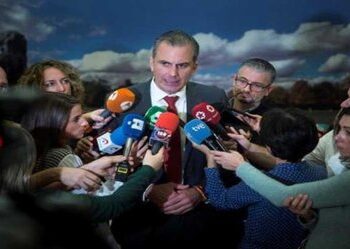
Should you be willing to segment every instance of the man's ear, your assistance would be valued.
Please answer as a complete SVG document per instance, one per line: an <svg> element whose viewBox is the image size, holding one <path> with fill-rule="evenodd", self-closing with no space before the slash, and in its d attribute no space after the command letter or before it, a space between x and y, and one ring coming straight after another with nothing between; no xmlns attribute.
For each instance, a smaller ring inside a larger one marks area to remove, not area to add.
<svg viewBox="0 0 350 249"><path fill-rule="evenodd" d="M267 88L264 96L266 97L270 94L273 89L272 85L268 86Z"/></svg>
<svg viewBox="0 0 350 249"><path fill-rule="evenodd" d="M196 72L198 68L198 63L196 61L194 64L194 72Z"/></svg>

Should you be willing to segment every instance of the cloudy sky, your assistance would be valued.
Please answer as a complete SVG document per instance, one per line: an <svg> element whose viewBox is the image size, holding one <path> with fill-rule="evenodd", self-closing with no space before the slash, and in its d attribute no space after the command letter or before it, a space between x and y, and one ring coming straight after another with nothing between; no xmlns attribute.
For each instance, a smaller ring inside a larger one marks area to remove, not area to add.
<svg viewBox="0 0 350 249"><path fill-rule="evenodd" d="M278 70L278 83L283 84L302 78L315 82L326 79L335 82L344 77L350 72L350 0L246 0L242 1L232 0L178 0L174 1L156 0L98 0L32 0L28 1L12 0L0 0L0 30L17 30L27 36L29 63L51 58L69 61L81 70L84 79L104 78L113 84L129 77L134 81L146 81L149 77L148 60L152 43L155 37L169 29L182 29L191 34L197 39L201 48L199 61L200 67L193 80L209 84L216 84L227 89L231 84L230 78L241 61L251 57L262 57L272 62Z"/></svg>

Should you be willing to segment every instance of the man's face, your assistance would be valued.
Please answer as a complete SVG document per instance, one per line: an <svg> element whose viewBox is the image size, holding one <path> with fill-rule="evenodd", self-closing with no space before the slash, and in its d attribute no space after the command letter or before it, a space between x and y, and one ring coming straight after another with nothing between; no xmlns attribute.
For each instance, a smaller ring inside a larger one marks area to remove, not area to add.
<svg viewBox="0 0 350 249"><path fill-rule="evenodd" d="M8 85L8 82L6 73L3 69L3 68L0 67L0 88L2 88L7 89Z"/></svg>
<svg viewBox="0 0 350 249"><path fill-rule="evenodd" d="M155 82L158 87L169 94L175 93L179 91L184 87L196 70L197 66L197 63L193 61L193 50L190 45L178 46L172 46L165 42L162 42L157 48L155 57L150 57L150 68L153 73Z"/></svg>
<svg viewBox="0 0 350 249"><path fill-rule="evenodd" d="M243 66L234 77L233 90L233 94L235 101L241 102L242 104L255 106L260 104L261 100L270 93L271 89L270 85L271 83L271 77L269 73L260 71L248 66ZM240 81L252 83L261 86L265 87L260 92L252 90L249 84L244 87L240 87L235 83L235 79L239 79Z"/></svg>

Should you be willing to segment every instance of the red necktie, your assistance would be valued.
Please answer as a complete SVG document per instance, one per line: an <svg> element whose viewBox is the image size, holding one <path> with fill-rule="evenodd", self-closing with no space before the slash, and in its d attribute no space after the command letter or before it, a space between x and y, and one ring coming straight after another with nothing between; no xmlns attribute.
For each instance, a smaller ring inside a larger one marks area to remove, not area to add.
<svg viewBox="0 0 350 249"><path fill-rule="evenodd" d="M169 148L166 150L165 163L164 163L167 175L168 180L171 182L180 183L181 181L182 159L181 161L182 156L181 149L181 142L180 131L179 126L174 133L172 135L171 139L169 143ZM168 106L167 111L172 112L178 115L175 104L179 97L177 96L167 96L163 98L167 102Z"/></svg>

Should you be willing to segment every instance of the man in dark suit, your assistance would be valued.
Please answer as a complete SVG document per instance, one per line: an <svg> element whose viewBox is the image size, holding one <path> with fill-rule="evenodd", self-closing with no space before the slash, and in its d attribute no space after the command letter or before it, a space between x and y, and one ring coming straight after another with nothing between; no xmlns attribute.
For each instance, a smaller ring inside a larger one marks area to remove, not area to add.
<svg viewBox="0 0 350 249"><path fill-rule="evenodd" d="M206 160L203 154L193 148L182 132L181 137L181 162L178 166L181 174L179 181L172 180L166 165L161 175L148 192L146 201L137 206L132 212L113 221L112 228L117 240L124 249L135 248L181 248L185 246L194 246L200 248L208 248L212 246L222 248L224 232L219 236L220 227L227 219L226 213L218 212L205 203L206 199L202 189L204 177L203 169L206 165ZM222 107L227 105L227 97L223 90L213 86L207 86L188 81L196 71L199 46L194 38L182 31L169 31L157 38L154 44L150 64L153 77L151 81L140 84L136 84L130 88L137 93L139 103L128 112L144 114L150 106L164 106L169 108L171 104L166 101L167 97L175 97L176 114L185 122L191 119L189 114L195 105L204 101ZM230 240L233 244L232 234L235 224L229 223L232 228ZM173 152L170 150L169 158Z"/></svg>

